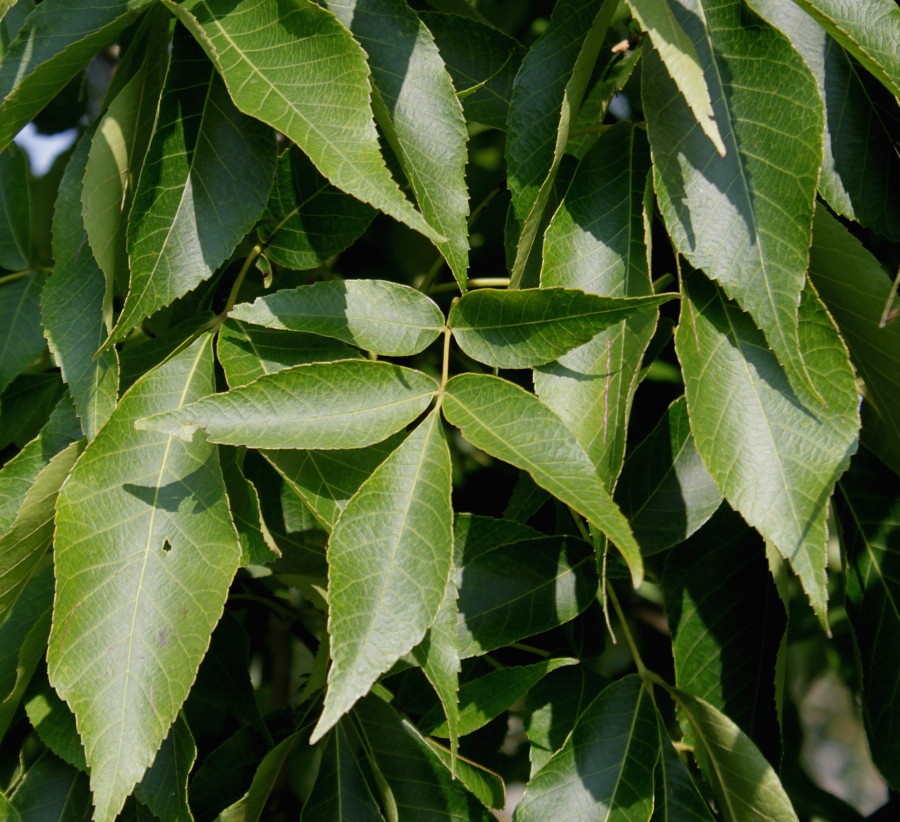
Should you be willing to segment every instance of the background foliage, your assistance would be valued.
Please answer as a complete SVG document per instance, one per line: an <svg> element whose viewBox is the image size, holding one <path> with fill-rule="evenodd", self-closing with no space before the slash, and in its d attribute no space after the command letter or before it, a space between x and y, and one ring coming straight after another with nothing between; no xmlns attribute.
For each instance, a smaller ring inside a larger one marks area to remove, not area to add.
<svg viewBox="0 0 900 822"><path fill-rule="evenodd" d="M889 788L900 789L900 574L900 334L894 274L900 264L900 8L891 0L431 0L17 0L0 1L0 816L12 820L486 820L521 792L514 818L673 822L822 819L895 818L896 802L874 770L863 739L828 749L809 711L846 693L845 725L865 729L872 760ZM42 134L70 131L78 140L40 177L12 138L29 123ZM830 752L857 774L831 781L811 751Z"/></svg>

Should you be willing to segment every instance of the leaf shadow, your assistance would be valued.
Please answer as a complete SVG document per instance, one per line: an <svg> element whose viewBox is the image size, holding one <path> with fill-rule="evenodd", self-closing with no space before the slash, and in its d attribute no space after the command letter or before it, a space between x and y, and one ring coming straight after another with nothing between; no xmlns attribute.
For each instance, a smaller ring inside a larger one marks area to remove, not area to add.
<svg viewBox="0 0 900 822"><path fill-rule="evenodd" d="M174 513L198 514L209 509L220 500L222 491L220 480L216 483L217 459L214 450L207 461L200 467L180 478L159 486L142 486L131 483L122 484L123 490L152 507ZM192 507L185 506L190 501L194 502Z"/></svg>

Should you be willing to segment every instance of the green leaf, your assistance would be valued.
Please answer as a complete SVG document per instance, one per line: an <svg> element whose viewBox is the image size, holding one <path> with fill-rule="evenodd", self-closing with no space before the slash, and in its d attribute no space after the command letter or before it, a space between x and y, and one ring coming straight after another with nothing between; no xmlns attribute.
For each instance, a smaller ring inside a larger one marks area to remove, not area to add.
<svg viewBox="0 0 900 822"><path fill-rule="evenodd" d="M641 311L654 307L671 299L673 295L634 297L603 297L573 289L549 288L502 290L485 288L466 294L450 311L448 323L460 348L472 358L498 368L525 368L544 364L585 343L601 331Z"/></svg>
<svg viewBox="0 0 900 822"><path fill-rule="evenodd" d="M862 450L852 462L850 470L840 482L835 499L846 553L847 608L858 651L857 659L862 683L862 705L869 746L875 763L892 787L900 786L900 758L897 746L897 732L900 715L895 699L900 683L897 666L886 663L884 653L900 636L900 586L894 569L900 549L897 543L897 535L900 531L900 481L883 467L868 450Z"/></svg>
<svg viewBox="0 0 900 822"><path fill-rule="evenodd" d="M453 548L450 459L439 412L434 411L361 486L337 520L328 547L329 581L329 630L331 659L324 711L311 738L314 743L402 656L418 645L435 619L443 599L452 564Z"/></svg>
<svg viewBox="0 0 900 822"><path fill-rule="evenodd" d="M810 254L810 278L838 325L850 351L852 359L865 385L865 408L872 408L885 426L879 442L900 449L900 372L897 365L900 354L900 323L896 319L881 326L884 307L892 304L894 292L891 281L877 259L845 228L822 207L816 213L812 246Z"/></svg>
<svg viewBox="0 0 900 822"><path fill-rule="evenodd" d="M578 664L578 660L569 658L554 658L530 665L509 667L494 671L475 680L469 680L460 688L459 695L460 714L459 719L459 735L464 736L477 730L524 697L531 687L549 673L561 667ZM419 728L424 733L440 737L448 737L449 731L447 723L441 720L438 710L431 710L420 721Z"/></svg>
<svg viewBox="0 0 900 822"><path fill-rule="evenodd" d="M436 752L411 724L379 697L373 694L363 699L354 713L365 739L371 763L379 772L392 796L396 809L395 819L399 822L420 822L427 819L436 822L491 822L495 818L456 780L452 779L450 772Z"/></svg>
<svg viewBox="0 0 900 822"><path fill-rule="evenodd" d="M217 355L225 373L227 383L230 388L248 384L259 377L302 364L348 359L363 355L346 345L317 335L263 328L228 318L221 327L217 343Z"/></svg>
<svg viewBox="0 0 900 822"><path fill-rule="evenodd" d="M519 288L549 201L558 168L570 135L571 128L617 5L613 0L605 0L598 6L597 0L563 0L555 5L547 29L526 53L514 83L508 123L507 156L508 180L515 216L522 225L511 276L511 288Z"/></svg>
<svg viewBox="0 0 900 822"><path fill-rule="evenodd" d="M58 373L53 371L41 373L24 373L18 376L3 393L0 399L0 447L4 448L12 443L17 447L23 447L34 438L49 419L54 408L65 394L65 387ZM77 438L81 437L80 425L77 429Z"/></svg>
<svg viewBox="0 0 900 822"><path fill-rule="evenodd" d="M463 373L452 378L447 385L443 406L448 421L460 428L463 437L476 447L531 474L535 482L582 515L614 543L628 563L634 585L638 586L643 578L643 564L639 548L633 537L629 524L610 497L583 447L560 419L534 396L518 386L496 377Z"/></svg>
<svg viewBox="0 0 900 822"><path fill-rule="evenodd" d="M7 52L0 67L0 148L5 148L22 127L32 119L101 48L114 40L118 33L136 17L153 0L95 0L74 15L68 0L45 0L30 16Z"/></svg>
<svg viewBox="0 0 900 822"><path fill-rule="evenodd" d="M374 86L373 105L377 121L403 168L423 215L436 232L447 238L447 242L438 244L461 290L465 290L468 265L468 194L465 178L467 132L462 107L456 96L452 81L430 31L403 0L324 0L324 4L354 36L366 52Z"/></svg>
<svg viewBox="0 0 900 822"><path fill-rule="evenodd" d="M900 10L892 0L868 0L864 3L849 3L844 0L793 0L825 28L832 37L846 49L896 97L900 95L900 53L897 48L900 41Z"/></svg>
<svg viewBox="0 0 900 822"><path fill-rule="evenodd" d="M750 318L724 296L718 286L695 273L685 272L683 312L676 336L676 347L684 376L688 413L698 452L730 504L790 562L821 622L826 625L826 527L827 499L856 447L858 427L857 396L853 373L842 342L827 313L810 287L805 290L800 308L800 346L816 390L828 405L811 411L805 408L786 380L784 373Z"/></svg>
<svg viewBox="0 0 900 822"><path fill-rule="evenodd" d="M841 46L811 17L791 0L750 0L751 7L786 35L813 73L825 106L825 127L823 135L823 163L819 181L819 192L833 210L896 241L900 239L900 203L894 194L900 182L900 162L894 145L900 122L900 111L892 95L866 74Z"/></svg>
<svg viewBox="0 0 900 822"><path fill-rule="evenodd" d="M45 345L41 330L40 305L40 293L46 279L45 274L34 272L0 286L0 393L4 390L21 372L42 355Z"/></svg>
<svg viewBox="0 0 900 822"><path fill-rule="evenodd" d="M49 561L27 580L23 587L23 594L11 607L0 625L0 739L2 739L15 718L21 702L36 670L44 658L50 627L50 621L53 598L53 575Z"/></svg>
<svg viewBox="0 0 900 822"><path fill-rule="evenodd" d="M370 101L369 71L365 53L349 33L329 12L306 0L294 0L289 4L274 0L193 0L177 5L165 1L201 44L221 74L238 109L272 126L300 146L326 178L340 189L398 219L438 243L445 240L408 201L390 175L380 151ZM338 73L342 82L333 82Z"/></svg>
<svg viewBox="0 0 900 822"><path fill-rule="evenodd" d="M326 819L332 822L383 822L383 818L352 750L342 725L337 725L329 735L322 754L322 759L313 789L303 807L300 817L301 822L312 822Z"/></svg>
<svg viewBox="0 0 900 822"><path fill-rule="evenodd" d="M529 691L524 702L524 726L529 742L529 753L532 777L564 745L581 713L609 683L586 665L560 668L546 676Z"/></svg>
<svg viewBox="0 0 900 822"><path fill-rule="evenodd" d="M695 753L704 774L713 787L723 818L728 822L797 822L797 817L775 771L749 739L734 722L708 703L684 691L669 689L690 723L695 739Z"/></svg>
<svg viewBox="0 0 900 822"><path fill-rule="evenodd" d="M647 115L657 200L673 243L691 264L719 282L764 333L770 347L787 370L791 383L805 405L822 405L821 397L806 398L813 383L798 348L798 307L805 280L813 206L821 161L822 105L813 76L786 37L745 8L742 0L687 0L672 7L681 25L694 42L713 101L716 118L728 155L721 158L701 129L658 56L650 51L644 57L642 101Z"/></svg>
<svg viewBox="0 0 900 822"><path fill-rule="evenodd" d="M158 752L152 765L135 789L134 796L160 819L175 822L192 822L193 818L188 803L188 776L197 754L197 749L187 723L180 714L176 719Z"/></svg>
<svg viewBox="0 0 900 822"><path fill-rule="evenodd" d="M254 303L236 305L230 314L233 319L277 329L308 332L335 338L378 354L389 356L409 356L420 352L437 339L444 325L442 312L428 297L411 287L383 280L349 280L320 282L259 297Z"/></svg>
<svg viewBox="0 0 900 822"><path fill-rule="evenodd" d="M628 0L628 4L641 27L649 34L653 46L695 117L698 124L721 156L726 156L726 148L716 123L710 93L694 44L685 32L675 15L668 0Z"/></svg>
<svg viewBox="0 0 900 822"><path fill-rule="evenodd" d="M0 533L6 533L12 525L28 491L43 467L58 453L70 443L81 438L81 432L71 399L66 394L57 404L47 422L36 437L28 443L0 469Z"/></svg>
<svg viewBox="0 0 900 822"><path fill-rule="evenodd" d="M23 152L18 146L13 145L0 152L0 267L15 271L27 269L30 257L29 191L28 176L28 162Z"/></svg>
<svg viewBox="0 0 900 822"><path fill-rule="evenodd" d="M452 565L443 597L434 621L420 644L413 649L412 655L437 694L446 723L446 737L450 740L451 762L451 773L455 775L458 762L456 755L460 733L459 675L461 668L459 650L457 642L458 596L456 567Z"/></svg>
<svg viewBox="0 0 900 822"><path fill-rule="evenodd" d="M714 822L714 817L685 766L680 759L671 743L661 717L657 713L657 718L661 748L655 776L655 801L652 822Z"/></svg>
<svg viewBox="0 0 900 822"><path fill-rule="evenodd" d="M297 743L308 734L308 727L288 736L266 754L255 773L250 788L239 800L221 812L215 822L258 822L284 765Z"/></svg>
<svg viewBox="0 0 900 822"><path fill-rule="evenodd" d="M14 604L37 569L53 538L54 522L54 507L60 487L69 474L82 449L82 443L71 443L61 452L52 458L36 477L33 484L24 495L21 505L8 530L0 536L0 617Z"/></svg>
<svg viewBox="0 0 900 822"><path fill-rule="evenodd" d="M599 819L636 821L649 819L653 809L653 773L659 752L657 723L651 695L636 675L629 675L606 688L582 713L566 743L530 780L515 812L515 822L543 821L560 817L579 822Z"/></svg>
<svg viewBox="0 0 900 822"><path fill-rule="evenodd" d="M576 288L610 297L638 297L652 294L648 265L649 233L644 226L644 201L649 165L649 150L644 130L623 122L605 131L581 161L566 194L545 232L541 286ZM605 482L612 487L622 467L631 402L639 380L641 362L656 325L657 313L647 309L601 332L588 342L534 371L535 392L578 436Z"/></svg>
<svg viewBox="0 0 900 822"><path fill-rule="evenodd" d="M176 32L169 71L159 104L158 117L128 220L129 292L109 342L120 340L139 322L207 280L234 250L240 240L252 228L264 210L276 163L275 140L272 130L237 111L221 79L189 34L180 28Z"/></svg>
<svg viewBox="0 0 900 822"><path fill-rule="evenodd" d="M55 266L41 293L41 310L45 334L51 351L69 388L86 436L90 441L110 416L117 402L119 374L118 359L115 350L94 356L106 336L103 312L106 282L88 243L84 241L84 222L81 212L81 188L91 143L89 132L81 139L66 168L56 203L53 226Z"/></svg>
<svg viewBox="0 0 900 822"><path fill-rule="evenodd" d="M74 711L85 746L98 822L112 820L153 759L190 689L240 559L240 546L230 518L215 447L200 442L185 444L162 433L135 431L134 420L190 401L213 389L212 337L206 336L136 382L122 399L107 424L87 448L66 483L57 504L55 555L58 582L48 661L50 681Z"/></svg>
<svg viewBox="0 0 900 822"><path fill-rule="evenodd" d="M597 572L593 550L586 542L570 537L548 537L512 522L464 515L457 518L456 539L458 590L457 645L460 659L483 654L527 637L547 631L573 619L592 603L597 593Z"/></svg>
<svg viewBox="0 0 900 822"><path fill-rule="evenodd" d="M653 430L627 457L616 492L616 499L628 520L645 555L656 553L686 540L706 522L720 506L723 496L696 449L690 428L686 403L683 396L671 404L665 415Z"/></svg>
<svg viewBox="0 0 900 822"><path fill-rule="evenodd" d="M462 104L467 120L505 131L514 79L522 60L524 50L516 41L499 30L473 19L455 14L427 12L419 12L419 16L431 31Z"/></svg>
<svg viewBox="0 0 900 822"><path fill-rule="evenodd" d="M318 521L329 531L333 528L340 514L361 485L384 460L396 449L403 435L398 434L364 448L323 451L308 451L294 450L261 452L284 479L288 487L303 500Z"/></svg>
<svg viewBox="0 0 900 822"><path fill-rule="evenodd" d="M280 553L262 518L258 493L253 485L243 474L242 467L244 454L238 449L222 448L219 455L233 521L237 531L242 550L241 566L264 565L278 558Z"/></svg>
<svg viewBox="0 0 900 822"><path fill-rule="evenodd" d="M769 571L762 539L733 512L723 506L710 522L687 542L669 550L662 579L668 619L673 636L673 650L676 686L702 698L729 716L752 738L771 762L780 762L781 733L776 712L776 660L786 627L786 615Z"/></svg>
<svg viewBox="0 0 900 822"><path fill-rule="evenodd" d="M126 245L126 229L139 177L153 130L169 58L169 18L158 5L146 19L142 30L143 38L135 37L145 50L145 58L134 67L133 73L114 97L102 119L90 133L91 145L83 175L82 198L84 227L94 258L106 277L106 299L104 303L104 319L111 323L113 292L123 291L130 276Z"/></svg>
<svg viewBox="0 0 900 822"><path fill-rule="evenodd" d="M28 719L40 739L54 754L81 771L87 771L83 747L76 727L74 715L51 687L47 678L46 669L42 666L36 673L29 687L26 697L25 708ZM47 606L48 616L52 607L52 593L48 598ZM50 625L48 619L46 629L48 635Z"/></svg>
<svg viewBox="0 0 900 822"><path fill-rule="evenodd" d="M351 245L366 229L376 213L370 206L353 198L331 185L300 150L292 145L280 155L269 199L257 230L264 242L266 257L273 262L297 270L313 269Z"/></svg>
<svg viewBox="0 0 900 822"><path fill-rule="evenodd" d="M210 442L259 448L286 449L360 448L382 440L419 416L431 402L437 388L436 380L421 372L388 363L356 360L301 365L261 377L248 385L208 397L176 410L138 421L138 427L147 430L164 431L190 441L198 428L204 428Z"/></svg>
<svg viewBox="0 0 900 822"><path fill-rule="evenodd" d="M86 776L45 750L28 769L10 796L11 803L18 815L16 818L22 822L83 822L91 816L91 795Z"/></svg>
<svg viewBox="0 0 900 822"><path fill-rule="evenodd" d="M504 781L499 775L472 761L464 758L454 757L452 752L433 739L429 738L426 741L431 749L450 772L452 777L459 780L465 788L473 794L486 808L503 809L506 805L506 794Z"/></svg>

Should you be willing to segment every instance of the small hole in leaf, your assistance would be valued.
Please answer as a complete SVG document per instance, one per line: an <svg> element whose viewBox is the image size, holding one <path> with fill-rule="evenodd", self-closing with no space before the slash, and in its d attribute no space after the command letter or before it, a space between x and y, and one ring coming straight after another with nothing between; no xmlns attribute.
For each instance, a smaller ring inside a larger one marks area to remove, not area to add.
<svg viewBox="0 0 900 822"><path fill-rule="evenodd" d="M164 553L168 553L171 549L171 546L168 540L165 540L162 545L162 549Z"/></svg>

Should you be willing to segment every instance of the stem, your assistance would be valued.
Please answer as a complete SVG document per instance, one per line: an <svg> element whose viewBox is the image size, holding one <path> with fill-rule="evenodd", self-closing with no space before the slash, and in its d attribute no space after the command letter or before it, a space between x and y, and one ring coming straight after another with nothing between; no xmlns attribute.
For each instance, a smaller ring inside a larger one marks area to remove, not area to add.
<svg viewBox="0 0 900 822"><path fill-rule="evenodd" d="M2 285L22 278L34 272L30 269L24 270L8 274L0 277L0 285Z"/></svg>
<svg viewBox="0 0 900 822"><path fill-rule="evenodd" d="M234 306L238 296L239 291L250 268L263 251L264 247L261 243L256 243L247 256L234 282L228 297L225 308L222 313L222 316L227 315Z"/></svg>
<svg viewBox="0 0 900 822"><path fill-rule="evenodd" d="M539 656L546 659L551 656L550 652L544 650L524 643L514 642L509 645L510 647Z"/></svg>
<svg viewBox="0 0 900 822"><path fill-rule="evenodd" d="M649 671L644 664L629 628L623 611L611 583L607 582L606 588L608 598L612 603L622 627L622 631L640 676L646 681L653 681L658 680L662 682L661 678Z"/></svg>
<svg viewBox="0 0 900 822"><path fill-rule="evenodd" d="M452 333L450 327L445 325L443 331L443 345L442 366L441 379L437 397L436 409L440 409L444 395L446 385L449 379L449 366L450 344ZM454 298L454 305L459 298Z"/></svg>
<svg viewBox="0 0 900 822"><path fill-rule="evenodd" d="M674 276L670 273L666 273L653 281L652 288L654 293L659 293L667 286L674 281Z"/></svg>
<svg viewBox="0 0 900 822"><path fill-rule="evenodd" d="M896 296L897 289L900 282L900 268L893 282L884 307L879 323L878 327L883 328L887 325L893 313L892 309Z"/></svg>

